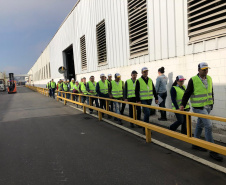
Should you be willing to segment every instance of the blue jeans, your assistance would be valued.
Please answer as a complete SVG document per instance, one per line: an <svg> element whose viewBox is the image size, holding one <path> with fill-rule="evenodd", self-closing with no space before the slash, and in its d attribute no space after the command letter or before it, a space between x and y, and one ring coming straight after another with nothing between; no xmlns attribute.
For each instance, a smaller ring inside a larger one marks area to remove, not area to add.
<svg viewBox="0 0 226 185"><path fill-rule="evenodd" d="M150 108L143 107L144 115L144 122L149 123L150 112ZM151 105L152 103L152 99L148 99L150 100L141 100L141 104Z"/></svg>
<svg viewBox="0 0 226 185"><path fill-rule="evenodd" d="M68 94L64 93L63 92L63 97L69 99L70 98L70 94L66 93Z"/></svg>
<svg viewBox="0 0 226 185"><path fill-rule="evenodd" d="M122 103L117 102L113 102L114 107L115 111L115 113L116 113L120 114L121 104ZM118 119L118 118L116 119L120 121L122 119Z"/></svg>
<svg viewBox="0 0 226 185"><path fill-rule="evenodd" d="M159 105L159 107L165 108L165 104L167 96L167 92L163 93L159 93L159 95L163 100ZM166 111L160 111L161 115L161 118L166 119Z"/></svg>
<svg viewBox="0 0 226 185"><path fill-rule="evenodd" d="M203 128L205 127L205 137L206 141L214 143L214 142L212 134L212 122L208 119L202 118L198 118L197 121L197 123L194 135L195 138L200 138ZM196 113L202 114L209 115L210 111L211 113L211 108L197 109L193 108L193 112Z"/></svg>
<svg viewBox="0 0 226 185"><path fill-rule="evenodd" d="M81 99L82 103L85 103L86 99L86 96L82 96Z"/></svg>
<svg viewBox="0 0 226 185"><path fill-rule="evenodd" d="M96 107L100 107L99 106L98 98L91 98L91 105L93 105L93 101L95 101L95 103ZM89 106L89 97L87 97L87 103ZM93 110L93 109L89 109L91 113ZM96 95L91 95L94 96Z"/></svg>

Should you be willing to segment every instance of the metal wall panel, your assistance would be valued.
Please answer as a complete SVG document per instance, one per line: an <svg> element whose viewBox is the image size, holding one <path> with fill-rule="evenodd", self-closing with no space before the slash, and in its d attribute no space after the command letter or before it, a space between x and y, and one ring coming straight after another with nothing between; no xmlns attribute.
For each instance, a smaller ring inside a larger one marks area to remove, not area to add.
<svg viewBox="0 0 226 185"><path fill-rule="evenodd" d="M226 47L225 37L219 38L215 41L211 40L203 42L191 44L189 42L187 30L187 0L147 0L147 1L149 48L149 55L137 57L133 59L130 58L129 37L128 17L127 0L80 0L74 9L67 18L58 31L45 50L28 73L38 73L50 60L52 78L62 78L63 76L57 71L60 66L64 65L65 59L63 52L66 48L73 44L75 67L75 75L91 73L94 71L102 71L109 69L150 62L161 59L169 58L197 53ZM106 30L107 54L107 64L98 66L96 30L96 25L103 20L105 20ZM86 36L87 70L81 70L81 62L80 39L84 34Z"/></svg>

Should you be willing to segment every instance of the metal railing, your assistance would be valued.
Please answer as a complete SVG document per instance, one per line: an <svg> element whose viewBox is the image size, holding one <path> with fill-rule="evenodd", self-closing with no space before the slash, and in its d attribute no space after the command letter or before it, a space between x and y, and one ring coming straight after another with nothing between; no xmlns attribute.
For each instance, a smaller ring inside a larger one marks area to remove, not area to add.
<svg viewBox="0 0 226 185"><path fill-rule="evenodd" d="M226 147L213 143L209 142L196 138L192 137L192 116L202 118L219 121L226 122L226 118L208 115L200 114L189 112L176 110L154 106L129 102L113 99L87 95L76 93L67 92L61 91L56 91L57 95L57 102L60 99L64 101L64 106L69 102L79 105L83 106L83 113L86 113L86 107L97 111L99 120L102 120L102 113L115 117L120 119L137 125L145 128L146 142L151 142L151 131L155 131L162 134L172 137L191 144L199 146L204 148L221 154L226 155ZM136 114L136 106L143 107L152 109L165 111L175 113L186 115L187 135L182 134L165 128L148 123L138 120ZM132 118L109 111L109 101L117 102L132 105L133 109L133 118ZM106 110L92 106L91 98L95 98L105 100L106 106ZM49 96L49 89L36 87L32 86L25 86L44 95ZM89 105L82 102L82 96L89 97ZM78 101L73 101L73 96L79 96ZM70 94L70 99L66 98L66 94ZM58 96L58 92L60 92L62 96Z"/></svg>

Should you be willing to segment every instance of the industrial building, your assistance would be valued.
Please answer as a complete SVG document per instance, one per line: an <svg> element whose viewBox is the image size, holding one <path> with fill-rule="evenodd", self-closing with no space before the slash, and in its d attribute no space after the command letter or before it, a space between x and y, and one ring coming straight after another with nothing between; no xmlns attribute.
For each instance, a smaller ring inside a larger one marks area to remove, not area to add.
<svg viewBox="0 0 226 185"><path fill-rule="evenodd" d="M221 116L225 116L226 102L226 21L225 13L226 11L226 2L223 0L203 1L187 0L78 0L78 1L61 25L54 36L38 59L28 73L30 77L29 82L34 85L44 87L48 81L53 78L54 80L75 78L79 81L82 76L88 78L93 74L98 82L100 73L111 74L118 72L122 75L122 80L127 80L130 76L131 71L135 69L140 73L141 68L145 66L149 68L149 75L155 82L158 68L165 66L168 79L168 90L170 88L177 75L183 75L188 79L198 73L198 63L205 61L211 68L208 73L213 78L215 98L214 109L211 115ZM226 126L221 123L215 123L216 132L218 137L221 138L226 134ZM59 74L58 69L62 66L66 67L67 71L65 74ZM167 103L167 107L171 107L171 101L168 93Z"/></svg>

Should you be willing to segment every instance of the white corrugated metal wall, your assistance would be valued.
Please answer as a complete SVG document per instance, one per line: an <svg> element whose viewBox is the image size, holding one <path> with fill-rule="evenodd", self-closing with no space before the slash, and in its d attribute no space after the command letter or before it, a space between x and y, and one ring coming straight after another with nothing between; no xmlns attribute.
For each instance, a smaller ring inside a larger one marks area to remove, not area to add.
<svg viewBox="0 0 226 185"><path fill-rule="evenodd" d="M64 76L58 73L58 68L64 64L63 51L71 45L73 45L75 68L75 72L78 80L83 76L89 77L92 73L98 81L100 73L110 73L121 72L123 81L129 78L131 70L135 69L139 71L144 66L149 67L149 75L154 81L157 75L157 69L162 66L166 67L166 74L169 78L168 90L177 75L182 74L187 78L189 78L197 73L197 66L199 62L207 61L211 67L210 74L213 79L215 91L215 102L213 115L221 116L225 116L226 100L226 80L225 76L226 70L226 37L214 38L210 40L205 40L198 43L189 43L187 20L187 0L147 0L148 23L149 45L149 55L142 56L134 58L130 58L128 17L127 6L127 0L80 0L55 35L41 56L28 73L33 74L34 84L38 86L44 86L51 78L40 79L40 71L49 61L51 68L51 77L56 81ZM103 20L105 20L107 49L107 64L98 66L96 31L96 25ZM81 64L80 39L84 34L86 38L87 70L82 70ZM224 130L226 129L225 125L218 123L215 124L218 140L226 139ZM171 106L170 96L167 97L167 107Z"/></svg>
<svg viewBox="0 0 226 185"><path fill-rule="evenodd" d="M187 0L147 0L148 16L149 44L149 55L139 57L130 59L129 48L128 16L127 7L127 0L80 0L80 1L53 38L46 50L50 50L51 73L53 78L62 78L62 75L58 73L57 69L64 64L63 51L72 44L74 51L75 71L76 75L83 73L84 74L94 71L100 71L111 68L115 68L125 66L164 59L207 51L226 47L225 37L210 40L190 45L187 32ZM107 64L102 66L98 66L98 62L96 42L96 25L103 20L105 20L106 28L107 54ZM84 35L86 36L87 62L87 70L81 70L80 38ZM40 63L39 59L36 63Z"/></svg>

